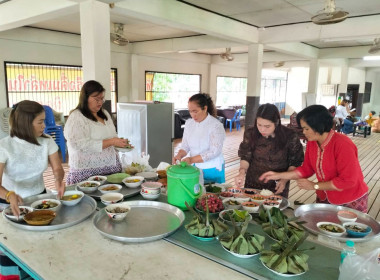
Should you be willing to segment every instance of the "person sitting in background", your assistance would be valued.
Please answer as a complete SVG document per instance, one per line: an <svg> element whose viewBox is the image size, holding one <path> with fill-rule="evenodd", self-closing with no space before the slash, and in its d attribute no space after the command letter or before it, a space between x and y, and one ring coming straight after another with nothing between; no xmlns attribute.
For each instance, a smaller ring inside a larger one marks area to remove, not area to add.
<svg viewBox="0 0 380 280"><path fill-rule="evenodd" d="M194 165L203 171L203 178L205 182L225 183L225 176L223 150L223 143L225 139L225 131L223 125L216 117L216 109L212 100L208 94L198 93L189 98L188 108L192 118L187 120L186 122L180 150L173 159L173 164L175 164L178 159ZM189 153L188 157L185 156Z"/></svg>
<svg viewBox="0 0 380 280"><path fill-rule="evenodd" d="M380 133L380 113L378 117L373 117L372 128L371 127L372 132L379 133Z"/></svg>
<svg viewBox="0 0 380 280"><path fill-rule="evenodd" d="M124 147L128 144L126 139L118 138L114 124L111 117L107 111L102 108L105 98L105 89L98 81L90 80L85 83L81 90L77 107L71 112L67 120L64 131L64 135L67 140L68 151L69 155L69 170L66 181L69 184L74 184L86 180L90 177L96 175L106 175L121 172L122 168L118 153L114 147Z"/></svg>
<svg viewBox="0 0 380 280"><path fill-rule="evenodd" d="M335 114L335 118L338 118L339 120L343 120L343 124L342 131L344 134L348 134L353 132L354 128L353 127L353 121L348 119L349 116L351 115L350 112L348 101L348 100L345 99L341 101L340 105L337 106Z"/></svg>

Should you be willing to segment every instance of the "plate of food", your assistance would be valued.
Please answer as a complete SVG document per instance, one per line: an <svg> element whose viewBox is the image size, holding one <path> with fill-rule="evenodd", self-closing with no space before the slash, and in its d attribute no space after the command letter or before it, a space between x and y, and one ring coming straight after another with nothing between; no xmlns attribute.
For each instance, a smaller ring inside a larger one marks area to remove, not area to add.
<svg viewBox="0 0 380 280"><path fill-rule="evenodd" d="M133 150L134 148L134 146L130 143L128 139L126 139L127 143L125 147L115 147L116 150L120 152L129 152Z"/></svg>

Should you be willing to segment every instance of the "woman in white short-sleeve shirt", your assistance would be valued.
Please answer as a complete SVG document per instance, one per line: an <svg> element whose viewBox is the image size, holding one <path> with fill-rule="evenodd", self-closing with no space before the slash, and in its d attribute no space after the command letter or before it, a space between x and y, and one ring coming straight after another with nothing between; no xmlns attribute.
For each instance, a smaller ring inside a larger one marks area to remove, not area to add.
<svg viewBox="0 0 380 280"><path fill-rule="evenodd" d="M90 177L96 175L106 175L120 172L122 169L118 154L114 147L124 147L128 144L126 139L118 138L115 127L111 118L107 111L102 108L105 98L105 90L99 82L91 80L85 83L81 90L78 107L70 113L64 129L64 135L67 140L69 159L69 171L66 180L67 184L74 184L86 180Z"/></svg>
<svg viewBox="0 0 380 280"><path fill-rule="evenodd" d="M209 95L200 93L192 96L189 100L188 104L188 108L192 118L186 121L180 150L173 159L173 164L178 160L186 161L189 164L193 164L202 170L205 183L206 182L210 182L225 183L225 176L223 150L223 143L225 139L225 131L223 125L216 117L216 110L213 101Z"/></svg>
<svg viewBox="0 0 380 280"><path fill-rule="evenodd" d="M19 214L18 204L22 203L22 198L39 194L45 191L43 177L43 173L47 168L50 162L55 179L55 186L61 198L65 188L63 181L64 173L58 153L58 147L54 141L50 136L44 134L45 122L45 112L43 106L36 102L25 100L15 105L10 116L10 124L11 128L10 135L0 140L0 198L10 204L14 213Z"/></svg>

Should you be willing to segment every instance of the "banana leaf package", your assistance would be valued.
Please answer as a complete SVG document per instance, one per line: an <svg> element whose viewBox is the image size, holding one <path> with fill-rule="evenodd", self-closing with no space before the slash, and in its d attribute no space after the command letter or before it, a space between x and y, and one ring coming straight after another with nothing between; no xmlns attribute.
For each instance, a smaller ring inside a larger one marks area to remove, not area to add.
<svg viewBox="0 0 380 280"><path fill-rule="evenodd" d="M263 245L265 238L262 236L256 234L248 233L247 230L249 221L247 219L242 226L237 226L233 217L231 215L231 222L232 220L235 228L234 233L227 233L221 236L219 239L222 245L229 250L234 253L242 255L250 255L259 253L264 249Z"/></svg>
<svg viewBox="0 0 380 280"><path fill-rule="evenodd" d="M297 248L303 243L307 236L305 233L301 238L298 238L297 235L292 235L288 240L284 240L276 243L271 246L271 250L265 250L261 252L260 260L267 266L271 269L277 272L285 274L300 274L305 272L309 269L307 261L309 257L303 251L314 249L314 247L307 249L301 250Z"/></svg>

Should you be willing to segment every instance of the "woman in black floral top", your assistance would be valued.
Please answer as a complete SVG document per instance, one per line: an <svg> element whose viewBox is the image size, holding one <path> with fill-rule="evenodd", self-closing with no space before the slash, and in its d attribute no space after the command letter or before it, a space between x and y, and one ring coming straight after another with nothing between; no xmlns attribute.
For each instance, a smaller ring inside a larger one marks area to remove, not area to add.
<svg viewBox="0 0 380 280"><path fill-rule="evenodd" d="M289 191L289 181L284 180L264 182L259 180L260 175L268 171L272 171L281 172L294 169L302 164L304 157L303 148L296 131L282 125L279 111L275 105L267 103L259 107L257 113L254 126L246 129L243 140L239 148L238 154L241 159L240 164L239 175L235 178L235 182L238 187L244 186L246 188L267 189L275 193L287 198Z"/></svg>

